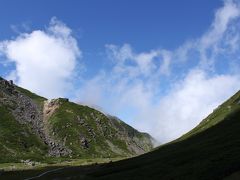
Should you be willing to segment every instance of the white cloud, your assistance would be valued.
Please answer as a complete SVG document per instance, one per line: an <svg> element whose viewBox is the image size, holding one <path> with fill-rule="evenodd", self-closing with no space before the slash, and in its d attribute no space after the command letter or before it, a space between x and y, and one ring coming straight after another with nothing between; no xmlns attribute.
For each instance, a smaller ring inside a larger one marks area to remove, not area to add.
<svg viewBox="0 0 240 180"><path fill-rule="evenodd" d="M192 51L200 55L198 64L203 68L213 70L216 62L217 56L221 54L225 54L236 50L239 46L239 39L240 33L239 28L240 6L240 2L236 0L223 0L224 5L215 12L215 16L213 21L211 24L209 29L200 37L194 40L187 41L173 52L174 57L175 61L180 62L184 62L187 60L192 60L189 57Z"/></svg>
<svg viewBox="0 0 240 180"><path fill-rule="evenodd" d="M229 24L232 20L240 16L240 7L238 3L232 0L225 0L224 2L224 6L216 11L215 16L215 18L209 30L201 39L201 43L204 48L206 48L220 40L224 33L226 31Z"/></svg>
<svg viewBox="0 0 240 180"><path fill-rule="evenodd" d="M45 30L36 30L29 33L21 33L16 39L0 42L0 50L10 62L15 63L16 69L11 72L9 76L12 78L17 79L17 84L43 96L50 98L62 96L67 96L66 91L71 89L71 81L68 81L74 76L74 70L77 64L77 60L80 56L81 52L78 47L77 42L71 34L71 29L55 18L52 18L50 22L49 27Z"/></svg>
<svg viewBox="0 0 240 180"><path fill-rule="evenodd" d="M225 0L224 2L224 6L216 11L215 16L215 18L209 30L203 35L199 41L198 48L200 52L201 56L201 65L205 67L213 67L215 58L219 52L221 44L223 43L227 43L223 41L225 41L225 34L231 24L235 20L240 17L240 6L238 1L230 0Z"/></svg>
<svg viewBox="0 0 240 180"><path fill-rule="evenodd" d="M143 130L147 130L153 134L160 142L164 142L172 140L195 127L201 120L215 108L225 100L235 93L239 89L240 85L240 77L236 75L222 75L208 76L205 71L199 70L190 71L183 81L177 82L171 89L167 96L163 97L160 102L156 105L152 105L148 107L147 112L140 113L138 118L141 122L140 123L136 121L135 125L139 128Z"/></svg>
<svg viewBox="0 0 240 180"><path fill-rule="evenodd" d="M112 45L106 45L107 52L108 58L109 56L111 60L112 58L116 64L115 68L114 66L114 71L121 74L124 73L133 78L140 76L143 76L148 77L153 76L152 72L153 72L157 73L154 75L168 75L170 72L170 68L171 54L169 51L161 49L153 50L146 52L137 53L133 51L132 47L128 44L125 44L121 47L114 45L110 44Z"/></svg>

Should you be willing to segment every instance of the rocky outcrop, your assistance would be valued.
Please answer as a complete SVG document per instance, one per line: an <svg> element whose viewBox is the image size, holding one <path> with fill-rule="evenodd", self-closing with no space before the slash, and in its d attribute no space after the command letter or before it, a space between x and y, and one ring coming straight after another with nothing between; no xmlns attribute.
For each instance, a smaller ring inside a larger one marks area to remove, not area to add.
<svg viewBox="0 0 240 180"><path fill-rule="evenodd" d="M126 142L128 150L134 154L142 154L149 151L153 148L153 144L156 140L152 138L149 134L145 133L142 133L131 127L116 117L108 115L109 121L109 122L113 128L114 127L117 130L116 137Z"/></svg>
<svg viewBox="0 0 240 180"><path fill-rule="evenodd" d="M49 154L52 156L63 156L70 155L72 151L66 147L65 147L64 143L62 143L57 141L52 137L51 136L47 128L45 131L45 134L47 138L47 142L50 147ZM60 103L59 99L55 99L48 101L48 100L44 102L43 113L43 120L45 127L48 126L48 119L58 108L60 104Z"/></svg>

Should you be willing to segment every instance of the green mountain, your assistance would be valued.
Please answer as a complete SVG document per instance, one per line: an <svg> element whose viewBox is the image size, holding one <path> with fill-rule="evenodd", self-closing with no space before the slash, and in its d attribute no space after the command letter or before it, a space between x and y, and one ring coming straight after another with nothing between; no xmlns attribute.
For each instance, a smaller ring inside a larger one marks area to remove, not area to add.
<svg viewBox="0 0 240 180"><path fill-rule="evenodd" d="M141 179L152 180L158 179L165 180L212 180L216 179L235 180L240 179L240 91L215 110L195 128L193 130L174 141L161 146L150 152L134 158L109 163L100 165L94 165L82 167L76 167L61 169L61 171L41 175L41 178L46 179L101 179L106 180L110 179L121 180L137 180ZM31 171L24 171L23 175L28 175ZM36 169L35 174L41 174Z"/></svg>
<svg viewBox="0 0 240 180"><path fill-rule="evenodd" d="M19 162L23 160L29 159L37 161L46 161L53 157L70 158L95 158L118 157L129 157L138 155L150 151L153 147L153 139L150 135L140 132L126 124L117 118L106 115L92 108L70 102L66 99L62 98L49 100L32 93L25 89L19 87L10 82L0 78L0 162Z"/></svg>

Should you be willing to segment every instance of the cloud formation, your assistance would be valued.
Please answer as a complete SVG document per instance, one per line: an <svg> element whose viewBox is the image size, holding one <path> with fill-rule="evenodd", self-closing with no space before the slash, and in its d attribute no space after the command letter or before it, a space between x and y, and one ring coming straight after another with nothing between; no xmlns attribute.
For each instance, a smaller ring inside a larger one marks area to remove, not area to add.
<svg viewBox="0 0 240 180"><path fill-rule="evenodd" d="M233 69L239 65L239 56L240 52L239 41L239 35L240 29L238 25L239 22L240 10L238 1L229 0L225 0L223 7L217 10L213 21L209 28L201 37L187 41L176 49L171 51L166 49L154 49L147 52L136 52L131 45L127 44L120 46L111 44L106 46L107 55L113 64L111 70L103 70L91 80L87 80L78 93L78 98L82 101L100 106L106 111L119 116L135 127L139 129L150 133L161 142L166 142L175 139L195 126L208 114L221 103L239 89L240 85L240 79L239 72Z"/></svg>
<svg viewBox="0 0 240 180"><path fill-rule="evenodd" d="M68 91L72 88L71 80L75 74L74 70L78 63L77 60L81 56L81 52L78 47L76 39L72 35L72 30L63 23L55 18L52 18L48 27L44 30L35 30L30 33L20 33L15 39L6 41L0 42L0 53L6 57L9 62L13 62L16 68L7 77L15 80L17 84L43 96L50 98L62 96L66 96Z"/></svg>

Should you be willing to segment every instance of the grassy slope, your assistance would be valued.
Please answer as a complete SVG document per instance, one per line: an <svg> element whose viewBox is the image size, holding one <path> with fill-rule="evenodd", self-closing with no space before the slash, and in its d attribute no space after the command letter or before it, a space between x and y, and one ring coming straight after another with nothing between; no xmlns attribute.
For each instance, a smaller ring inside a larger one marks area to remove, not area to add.
<svg viewBox="0 0 240 180"><path fill-rule="evenodd" d="M229 99L217 108L208 116L196 127L192 130L184 135L180 138L177 140L182 140L187 138L193 135L201 132L209 128L226 119L229 113L231 113L239 110L240 102L240 91L239 91Z"/></svg>
<svg viewBox="0 0 240 180"><path fill-rule="evenodd" d="M240 99L240 94L239 92L225 103L211 115L207 118L197 127L192 131L176 141L163 146L156 150L138 157L130 159L98 166L72 168L63 170L60 172L44 176L44 179L56 177L72 177L86 179L102 179L106 180L111 179L129 179L133 180L144 179L167 179L176 180L202 179L206 180L221 179L240 169L240 107L239 103Z"/></svg>
<svg viewBox="0 0 240 180"><path fill-rule="evenodd" d="M0 106L0 115L1 113L0 119L1 123L0 124L0 161L1 163L6 162L19 162L20 159L33 159L37 160L42 159L42 156L47 152L47 148L40 140L36 135L32 134L30 130L26 125L22 125L17 122L6 107L2 106Z"/></svg>
<svg viewBox="0 0 240 180"><path fill-rule="evenodd" d="M88 158L101 157L105 158L107 157L126 156L131 155L127 148L126 143L116 138L111 138L110 134L116 133L116 130L108 124L109 119L103 114L93 109L86 106L79 105L74 103L62 101L59 109L52 115L48 121L50 124L50 129L51 133L55 132L55 138L59 140L63 141L66 136L66 144L73 152L73 156L80 157ZM86 123L92 128L94 133L96 134L95 139L92 138L85 127L80 124L77 119L77 116L84 118ZM111 151L106 142L105 140L106 138L125 152L121 155L117 154ZM99 132L102 132L98 128L94 119L91 114L100 119L103 125L107 127L105 133L105 137ZM80 136L84 136L88 140L92 140L89 144L89 148L85 149L81 146L81 140Z"/></svg>
<svg viewBox="0 0 240 180"><path fill-rule="evenodd" d="M119 131L127 131L127 134L138 142L138 144L141 144L141 147L147 152L151 151L153 148L153 141L155 141L149 134L141 132L138 131L116 117L109 116L111 117L108 118L110 118Z"/></svg>
<svg viewBox="0 0 240 180"><path fill-rule="evenodd" d="M10 162L18 162L22 159L42 160L47 152L47 146L41 142L39 138L31 132L31 128L26 125L22 125L16 121L10 112L11 107L1 106L0 107L0 155L1 153L0 160L1 163ZM45 98L39 96L25 89L19 87L15 87L22 93L31 98L41 107Z"/></svg>
<svg viewBox="0 0 240 180"><path fill-rule="evenodd" d="M45 100L47 100L47 99L36 94L31 92L31 91L28 90L20 87L16 86L16 89L22 93L30 98L36 103L40 106L42 106Z"/></svg>

